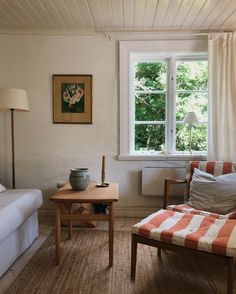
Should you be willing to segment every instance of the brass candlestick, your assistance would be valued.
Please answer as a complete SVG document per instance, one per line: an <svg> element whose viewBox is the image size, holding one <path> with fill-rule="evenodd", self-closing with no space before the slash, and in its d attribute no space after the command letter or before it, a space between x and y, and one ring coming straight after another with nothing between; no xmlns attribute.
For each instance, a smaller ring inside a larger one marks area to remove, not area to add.
<svg viewBox="0 0 236 294"><path fill-rule="evenodd" d="M109 183L105 183L105 155L103 155L102 158L102 165L101 180L101 184L98 184L95 186L100 187L108 187L109 185Z"/></svg>
<svg viewBox="0 0 236 294"><path fill-rule="evenodd" d="M101 181L102 185L105 183L105 171L102 171Z"/></svg>

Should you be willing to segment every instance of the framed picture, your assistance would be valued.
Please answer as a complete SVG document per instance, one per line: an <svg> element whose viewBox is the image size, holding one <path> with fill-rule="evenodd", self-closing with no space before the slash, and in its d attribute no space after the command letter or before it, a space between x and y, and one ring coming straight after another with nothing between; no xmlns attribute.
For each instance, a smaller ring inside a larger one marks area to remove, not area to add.
<svg viewBox="0 0 236 294"><path fill-rule="evenodd" d="M91 124L92 122L92 75L53 75L53 123L68 123Z"/></svg>

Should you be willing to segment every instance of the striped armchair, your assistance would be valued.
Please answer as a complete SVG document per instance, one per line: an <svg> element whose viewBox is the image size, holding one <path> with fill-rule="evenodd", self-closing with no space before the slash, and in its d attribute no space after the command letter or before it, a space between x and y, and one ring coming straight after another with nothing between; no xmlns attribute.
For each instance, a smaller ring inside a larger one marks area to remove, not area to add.
<svg viewBox="0 0 236 294"><path fill-rule="evenodd" d="M221 219L227 218L232 219L236 219L236 210L232 211L227 214L223 215L210 212L202 210L198 210L185 203L176 205L168 205L169 195L170 189L175 185L182 184L186 184L186 189L184 197L185 202L188 202L189 196L190 184L193 176L194 168L198 168L200 170L211 174L215 176L236 172L236 162L209 161L190 161L187 166L186 173L186 179L180 180L165 179L164 200L164 204L162 208L175 211L180 212L210 216Z"/></svg>
<svg viewBox="0 0 236 294"><path fill-rule="evenodd" d="M189 254L204 258L214 258L228 263L227 289L227 293L233 294L233 285L234 271L236 252L236 211L232 211L226 215L222 215L202 210L198 210L185 203L178 205L171 205L167 206L170 188L174 185L185 184L186 186L185 200L188 200L190 183L192 179L194 167L216 176L224 174L236 172L236 163L227 162L207 161L203 162L199 161L193 161L188 164L187 168L186 179L182 180L165 179L164 208L149 216L139 222L132 227L131 266L131 280L135 279L137 253L137 244L139 243L157 247L159 257L162 249L174 251L185 254Z"/></svg>

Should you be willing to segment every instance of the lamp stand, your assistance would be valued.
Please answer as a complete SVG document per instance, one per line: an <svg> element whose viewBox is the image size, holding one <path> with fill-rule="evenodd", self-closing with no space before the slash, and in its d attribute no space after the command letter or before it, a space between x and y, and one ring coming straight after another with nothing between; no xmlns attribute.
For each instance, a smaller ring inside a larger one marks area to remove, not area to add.
<svg viewBox="0 0 236 294"><path fill-rule="evenodd" d="M11 109L11 135L12 151L12 188L15 189L15 152L14 135L14 109Z"/></svg>
<svg viewBox="0 0 236 294"><path fill-rule="evenodd" d="M13 88L0 88L0 111L4 110L8 110L11 111L11 137L12 159L12 188L15 189L15 155L14 136L14 112L17 111L29 111L29 106L27 94L25 90Z"/></svg>
<svg viewBox="0 0 236 294"><path fill-rule="evenodd" d="M189 129L189 151L192 156L192 127L190 124Z"/></svg>

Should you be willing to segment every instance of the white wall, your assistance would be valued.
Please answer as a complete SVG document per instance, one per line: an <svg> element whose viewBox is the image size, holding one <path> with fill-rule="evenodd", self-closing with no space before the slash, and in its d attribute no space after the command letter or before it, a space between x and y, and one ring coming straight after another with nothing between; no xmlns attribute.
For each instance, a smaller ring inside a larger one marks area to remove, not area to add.
<svg viewBox="0 0 236 294"><path fill-rule="evenodd" d="M15 113L16 167L16 188L40 188L44 194L44 212L53 207L48 198L55 189L57 181L68 178L71 167L88 167L92 179L100 181L101 158L104 153L107 159L106 174L107 181L114 181L119 183L120 197L117 207L118 214L136 215L146 211L155 209L162 204L161 199L144 197L140 196L141 186L141 167L153 165L158 166L157 162L148 162L117 161L119 140L118 119L118 44L114 41L109 41L101 35L85 36L1 36L0 37L0 87L15 87L27 90L30 102L30 113ZM52 119L52 74L93 74L93 125L67 124L53 124ZM11 159L10 127L10 113L0 113L0 182L10 187L11 181L11 168L10 163Z"/></svg>

